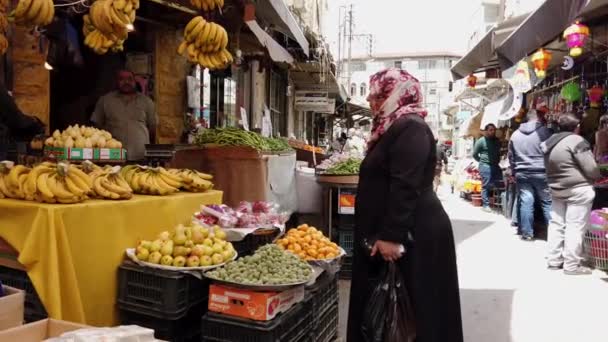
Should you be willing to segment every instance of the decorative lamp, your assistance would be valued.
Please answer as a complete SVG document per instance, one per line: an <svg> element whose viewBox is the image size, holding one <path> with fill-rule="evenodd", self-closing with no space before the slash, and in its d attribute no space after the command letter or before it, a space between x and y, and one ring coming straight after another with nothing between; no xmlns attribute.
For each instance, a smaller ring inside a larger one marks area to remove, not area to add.
<svg viewBox="0 0 608 342"><path fill-rule="evenodd" d="M589 27L577 21L572 25L565 30L563 36L566 40L567 45L570 50L570 56L575 57L580 56L583 52L583 48L588 37L589 37L590 33Z"/></svg>
<svg viewBox="0 0 608 342"><path fill-rule="evenodd" d="M582 93L580 87L580 85L574 82L570 82L563 87L560 94L563 99L571 103L580 101L582 97Z"/></svg>
<svg viewBox="0 0 608 342"><path fill-rule="evenodd" d="M532 61L534 65L536 76L539 78L546 78L546 72L552 59L552 53L542 48L532 55Z"/></svg>
<svg viewBox="0 0 608 342"><path fill-rule="evenodd" d="M467 78L467 82L469 87L471 88L475 88L477 82L477 78L474 74L470 74Z"/></svg>
<svg viewBox="0 0 608 342"><path fill-rule="evenodd" d="M602 102L602 99L604 95L604 88L598 85L596 85L587 91L589 98L590 104L592 108L598 108Z"/></svg>

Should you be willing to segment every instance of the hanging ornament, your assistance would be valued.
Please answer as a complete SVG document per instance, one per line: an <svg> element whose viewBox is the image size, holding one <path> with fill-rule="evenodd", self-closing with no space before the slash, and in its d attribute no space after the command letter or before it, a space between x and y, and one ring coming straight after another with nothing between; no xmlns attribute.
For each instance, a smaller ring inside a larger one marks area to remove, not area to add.
<svg viewBox="0 0 608 342"><path fill-rule="evenodd" d="M546 72L552 59L552 53L542 48L532 55L532 61L534 65L536 76L541 79L546 77Z"/></svg>
<svg viewBox="0 0 608 342"><path fill-rule="evenodd" d="M563 87L560 94L563 99L571 103L580 101L582 94L579 84L578 84L574 82L570 82Z"/></svg>
<svg viewBox="0 0 608 342"><path fill-rule="evenodd" d="M587 39L589 37L590 33L589 27L577 21L572 25L565 30L563 36L566 40L567 45L570 50L570 56L574 57L578 57L583 53L583 49Z"/></svg>
<svg viewBox="0 0 608 342"><path fill-rule="evenodd" d="M470 88L475 88L475 87L477 83L477 78L474 74L470 74L467 78L467 83Z"/></svg>
<svg viewBox="0 0 608 342"><path fill-rule="evenodd" d="M591 108L597 108L601 105L604 94L604 88L598 85L596 85L587 91L590 103Z"/></svg>

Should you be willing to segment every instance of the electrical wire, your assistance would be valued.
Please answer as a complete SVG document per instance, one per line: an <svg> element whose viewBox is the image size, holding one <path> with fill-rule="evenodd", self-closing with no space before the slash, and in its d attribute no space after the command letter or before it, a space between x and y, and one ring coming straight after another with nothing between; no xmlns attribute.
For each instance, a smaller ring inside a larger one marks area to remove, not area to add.
<svg viewBox="0 0 608 342"><path fill-rule="evenodd" d="M82 5L88 8L89 6L86 4L88 0L79 0L74 2L63 4L54 4L54 7L67 7L77 5Z"/></svg>

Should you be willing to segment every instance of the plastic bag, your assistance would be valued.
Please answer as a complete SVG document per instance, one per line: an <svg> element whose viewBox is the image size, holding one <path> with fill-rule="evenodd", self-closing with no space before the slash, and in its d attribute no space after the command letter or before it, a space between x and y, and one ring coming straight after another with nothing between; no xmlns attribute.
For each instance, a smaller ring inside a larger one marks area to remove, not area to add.
<svg viewBox="0 0 608 342"><path fill-rule="evenodd" d="M367 306L363 319L362 332L366 342L413 342L416 337L414 318L412 307L404 280L395 263L391 262L386 265L385 272L383 276L374 289Z"/></svg>

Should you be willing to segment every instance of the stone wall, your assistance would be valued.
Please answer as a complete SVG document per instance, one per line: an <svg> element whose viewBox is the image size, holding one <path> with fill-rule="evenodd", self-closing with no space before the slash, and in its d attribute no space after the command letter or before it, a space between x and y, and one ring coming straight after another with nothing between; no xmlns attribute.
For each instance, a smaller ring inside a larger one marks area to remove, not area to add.
<svg viewBox="0 0 608 342"><path fill-rule="evenodd" d="M39 45L39 37L30 34L31 29L29 30L22 27L14 27L13 36L10 42L13 61L13 95L19 108L24 113L37 116L48 128L49 120L50 98L50 78L49 71L44 68L44 64L46 60L46 51L41 52Z"/></svg>
<svg viewBox="0 0 608 342"><path fill-rule="evenodd" d="M170 30L159 30L154 34L156 35L155 46L155 101L158 118L158 125L157 132L159 143L178 143L182 134L184 126L184 116L187 110L187 98L186 77L189 73L191 67L185 58L179 57L176 51L181 41L181 32Z"/></svg>

